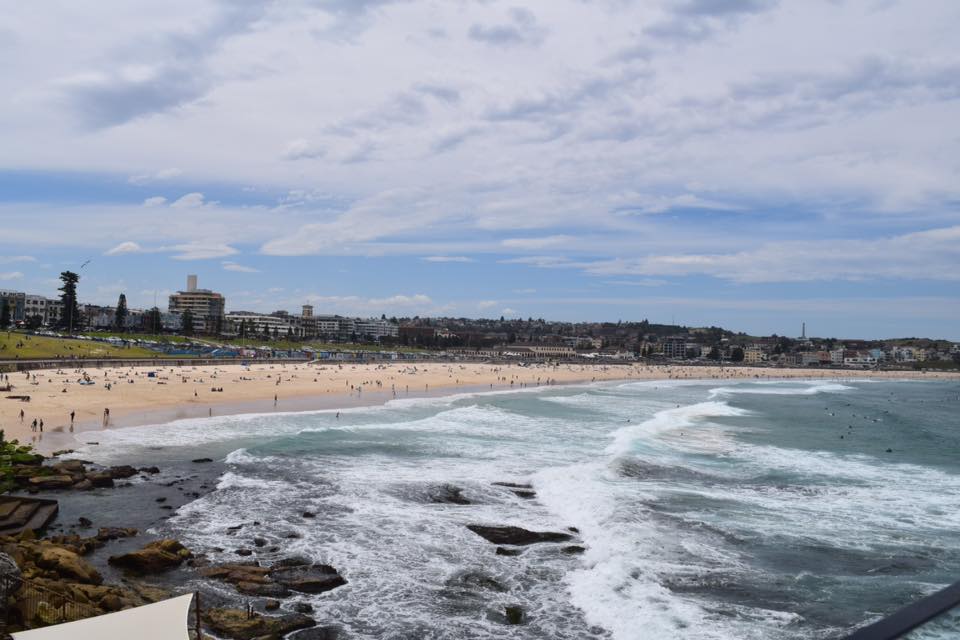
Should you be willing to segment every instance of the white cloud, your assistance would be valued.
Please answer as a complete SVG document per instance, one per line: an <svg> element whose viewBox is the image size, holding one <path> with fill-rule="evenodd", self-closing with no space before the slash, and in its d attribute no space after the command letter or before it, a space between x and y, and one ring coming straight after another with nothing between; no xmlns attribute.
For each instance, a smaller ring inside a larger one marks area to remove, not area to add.
<svg viewBox="0 0 960 640"><path fill-rule="evenodd" d="M239 272L248 273L258 273L261 272L257 269L249 266L245 266L231 261L223 261L221 264L223 269L227 271Z"/></svg>
<svg viewBox="0 0 960 640"><path fill-rule="evenodd" d="M204 197L202 193L195 192L186 194L175 201L170 206L173 208L195 208L205 206Z"/></svg>
<svg viewBox="0 0 960 640"><path fill-rule="evenodd" d="M225 244L195 242L176 245L164 248L164 250L176 252L176 255L170 256L174 259L187 261L192 260L200 260L220 258L229 256L239 253L236 249Z"/></svg>
<svg viewBox="0 0 960 640"><path fill-rule="evenodd" d="M508 238L501 241L502 246L512 249L529 250L535 250L566 245L575 239L566 235L552 235L544 237L518 238Z"/></svg>
<svg viewBox="0 0 960 640"><path fill-rule="evenodd" d="M498 301L494 300L482 300L484 301L479 301L476 305L478 309L483 310L489 309L498 305Z"/></svg>
<svg viewBox="0 0 960 640"><path fill-rule="evenodd" d="M515 317L519 316L519 312L516 310L508 307L501 309L501 315L505 317Z"/></svg>
<svg viewBox="0 0 960 640"><path fill-rule="evenodd" d="M0 272L0 280L14 280L23 278L24 274L18 271L14 271L12 272Z"/></svg>
<svg viewBox="0 0 960 640"><path fill-rule="evenodd" d="M138 243L130 241L126 241L121 243L106 251L103 255L111 256L143 252L143 249Z"/></svg>
<svg viewBox="0 0 960 640"><path fill-rule="evenodd" d="M169 180L181 176L184 172L176 167L163 169L151 174L140 174L132 176L127 180L132 184L143 185L160 181Z"/></svg>
<svg viewBox="0 0 960 640"><path fill-rule="evenodd" d="M0 264L5 264L21 262L36 262L36 258L32 256L26 255L18 255L16 256L0 256Z"/></svg>
<svg viewBox="0 0 960 640"><path fill-rule="evenodd" d="M422 258L424 261L438 263L464 263L473 262L473 259L465 256L429 256Z"/></svg>
<svg viewBox="0 0 960 640"><path fill-rule="evenodd" d="M282 158L286 160L314 159L323 157L326 153L324 149L315 146L305 139L296 139L287 144L282 154Z"/></svg>
<svg viewBox="0 0 960 640"><path fill-rule="evenodd" d="M144 199L143 205L147 207L154 207L164 205L167 201L166 197L159 196L155 196Z"/></svg>

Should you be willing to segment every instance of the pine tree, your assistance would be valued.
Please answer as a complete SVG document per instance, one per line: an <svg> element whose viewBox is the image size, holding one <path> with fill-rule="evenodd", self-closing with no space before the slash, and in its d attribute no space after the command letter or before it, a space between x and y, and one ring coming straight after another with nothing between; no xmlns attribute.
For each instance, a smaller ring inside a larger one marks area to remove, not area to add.
<svg viewBox="0 0 960 640"><path fill-rule="evenodd" d="M181 317L182 327L182 334L186 336L191 336L194 332L194 326L192 313L189 309L185 309Z"/></svg>
<svg viewBox="0 0 960 640"><path fill-rule="evenodd" d="M65 271L60 274L60 279L64 284L57 290L61 291L61 300L63 307L62 315L60 321L61 326L67 328L71 334L75 327L80 327L80 316L79 307L77 301L77 287L80 277L78 274L70 271Z"/></svg>
<svg viewBox="0 0 960 640"><path fill-rule="evenodd" d="M115 312L115 319L114 323L117 330L124 331L126 319L128 315L128 312L125 294L121 293L119 296Z"/></svg>

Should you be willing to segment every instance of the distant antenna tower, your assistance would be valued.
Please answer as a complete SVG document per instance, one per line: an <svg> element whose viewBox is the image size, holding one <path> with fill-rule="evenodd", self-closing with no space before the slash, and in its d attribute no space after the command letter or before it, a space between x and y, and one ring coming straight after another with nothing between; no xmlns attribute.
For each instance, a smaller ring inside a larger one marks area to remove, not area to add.
<svg viewBox="0 0 960 640"><path fill-rule="evenodd" d="M802 330L801 339L805 340L806 338L805 326L805 322L803 322L802 325Z"/></svg>

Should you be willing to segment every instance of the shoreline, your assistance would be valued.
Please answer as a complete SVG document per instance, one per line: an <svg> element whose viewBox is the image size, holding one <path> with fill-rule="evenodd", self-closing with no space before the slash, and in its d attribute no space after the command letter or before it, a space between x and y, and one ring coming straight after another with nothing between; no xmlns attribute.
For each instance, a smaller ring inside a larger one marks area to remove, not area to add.
<svg viewBox="0 0 960 640"><path fill-rule="evenodd" d="M183 419L255 413L283 413L382 405L392 399L434 397L463 393L510 390L609 381L696 380L880 379L960 380L960 373L945 372L779 369L739 367L621 364L487 364L452 362L440 363L388 363L364 364L315 362L209 366L111 367L101 369L43 370L10 374L15 394L31 395L30 403L0 397L0 427L8 438L33 445L38 452L46 454L78 445L77 435L104 429L167 423ZM34 419L45 421L43 433L30 429ZM103 409L109 408L108 420L103 419ZM25 412L22 423L18 415L21 409ZM77 384L85 378L93 384ZM69 414L76 416L71 426Z"/></svg>

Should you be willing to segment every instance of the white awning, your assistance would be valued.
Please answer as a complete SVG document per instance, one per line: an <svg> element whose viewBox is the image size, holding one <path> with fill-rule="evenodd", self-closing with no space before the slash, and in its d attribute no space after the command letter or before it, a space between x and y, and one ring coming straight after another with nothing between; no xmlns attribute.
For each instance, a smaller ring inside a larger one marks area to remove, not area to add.
<svg viewBox="0 0 960 640"><path fill-rule="evenodd" d="M188 617L193 595L189 594L156 603L68 623L14 633L12 635L15 640L128 640L132 638L139 640L190 640L188 633Z"/></svg>

